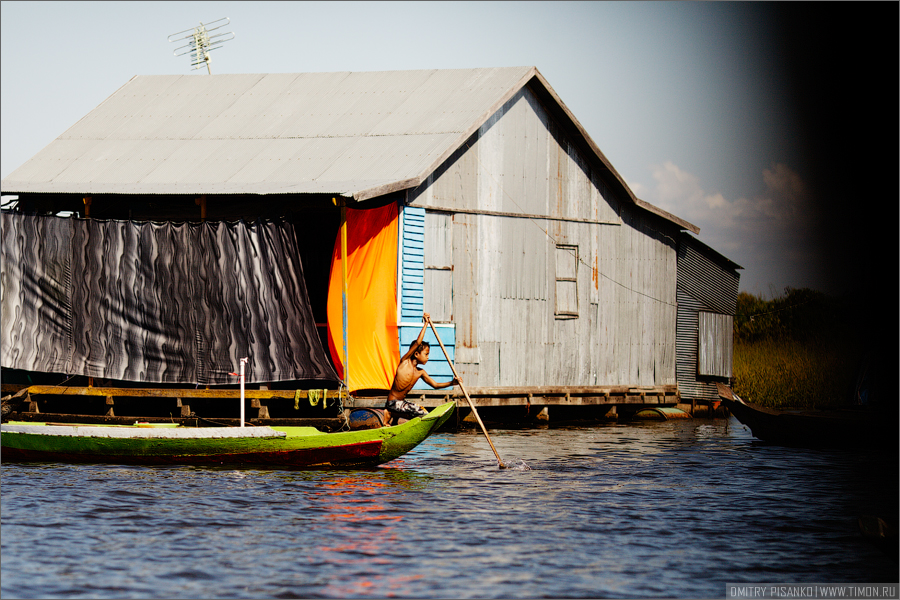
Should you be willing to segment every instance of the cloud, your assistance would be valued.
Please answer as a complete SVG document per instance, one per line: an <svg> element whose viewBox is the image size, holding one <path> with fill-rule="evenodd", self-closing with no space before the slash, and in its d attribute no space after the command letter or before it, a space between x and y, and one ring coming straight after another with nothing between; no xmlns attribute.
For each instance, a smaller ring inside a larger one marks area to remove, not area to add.
<svg viewBox="0 0 900 600"><path fill-rule="evenodd" d="M649 192L653 199L651 202L657 204L662 208L689 220L700 217L706 220L713 211L718 219L730 220L739 206L728 202L720 193L708 194L703 190L698 176L681 169L669 160L662 165L653 166L653 177L656 182L655 186Z"/></svg>
<svg viewBox="0 0 900 600"><path fill-rule="evenodd" d="M787 165L778 163L760 173L761 192L756 195L731 199L718 192L711 192L705 189L699 177L680 168L670 161L652 167L653 184L649 187L638 184L631 187L639 197L701 227L700 239L744 267L741 288L760 293L776 290L779 294L785 287L822 287L821 269L816 230L820 219L813 207L809 187L800 176Z"/></svg>

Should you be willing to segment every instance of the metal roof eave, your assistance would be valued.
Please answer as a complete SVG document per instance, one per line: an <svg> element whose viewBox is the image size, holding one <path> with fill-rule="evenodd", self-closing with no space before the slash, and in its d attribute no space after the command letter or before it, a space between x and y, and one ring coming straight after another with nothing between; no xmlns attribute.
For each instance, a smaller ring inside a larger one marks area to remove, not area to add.
<svg viewBox="0 0 900 600"><path fill-rule="evenodd" d="M700 228L697 226L670 213L643 200L636 198L634 200L637 206L674 223L684 229L694 234L699 234Z"/></svg>
<svg viewBox="0 0 900 600"><path fill-rule="evenodd" d="M362 202L377 197L417 187L428 175L422 177L401 180L387 184L385 184L370 188L342 194L340 194L349 197L358 202Z"/></svg>
<svg viewBox="0 0 900 600"><path fill-rule="evenodd" d="M685 231L680 234L690 241L697 249L697 250L707 255L708 257L726 267L735 270L744 270L744 267L743 267L727 257L723 255L707 244L697 238L687 234Z"/></svg>

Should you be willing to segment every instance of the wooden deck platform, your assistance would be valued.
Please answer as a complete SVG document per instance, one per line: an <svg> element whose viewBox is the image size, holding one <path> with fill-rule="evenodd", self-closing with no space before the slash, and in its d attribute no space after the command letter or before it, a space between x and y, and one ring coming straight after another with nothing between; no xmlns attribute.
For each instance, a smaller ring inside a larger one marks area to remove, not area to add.
<svg viewBox="0 0 900 600"><path fill-rule="evenodd" d="M238 424L240 389L186 389L32 385L27 387L3 384L4 411L21 420L52 420L58 422L72 422L89 418L107 423L133 421L136 417L134 410L144 400L167 416L140 416L141 420L179 422L193 425L197 419ZM557 414L587 412L593 415L615 415L619 412L634 412L646 407L676 406L681 399L677 385L646 387L622 386L590 386L466 388L476 407L493 413L499 421L505 420L504 415L510 415L516 420L528 419L545 420L549 409ZM356 408L383 408L387 394L349 396L345 390L283 390L245 389L246 422L262 425L280 425L301 424L330 429L341 426L343 420L336 411L340 407L347 413ZM463 418L470 410L460 389L445 390L415 390L407 398L429 409L449 401L457 401ZM325 402L333 411L310 415L310 406ZM292 406L295 410L301 404L307 411L303 417L294 417L295 412L285 409ZM199 407L215 408L218 416L193 411ZM125 405L129 410L116 412L116 407ZM89 412L83 408L87 405L92 406Z"/></svg>
<svg viewBox="0 0 900 600"><path fill-rule="evenodd" d="M586 387L570 386L548 387L528 387L466 388L476 407L537 406L572 406L627 405L673 406L679 402L680 396L677 385L647 387L621 386L596 386ZM407 399L426 407L434 407L450 400L456 400L465 403L464 394L459 390L415 390L408 395ZM343 405L357 407L382 407L384 402L384 396L372 397L363 396L347 399Z"/></svg>

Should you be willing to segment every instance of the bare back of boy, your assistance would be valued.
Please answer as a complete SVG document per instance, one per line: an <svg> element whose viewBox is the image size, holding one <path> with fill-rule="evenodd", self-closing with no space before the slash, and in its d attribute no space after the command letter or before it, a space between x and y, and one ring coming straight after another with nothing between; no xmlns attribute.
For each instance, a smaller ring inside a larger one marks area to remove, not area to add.
<svg viewBox="0 0 900 600"><path fill-rule="evenodd" d="M418 365L427 363L430 356L430 348L426 347L418 352L410 353L402 359L397 368L394 380L387 400L404 400L415 384L421 378L432 387L437 389L455 384L455 380L443 385L436 382L423 370L418 368Z"/></svg>
<svg viewBox="0 0 900 600"><path fill-rule="evenodd" d="M403 361L399 364L390 390L388 396L387 400L404 400L415 384L421 376L422 372L413 363L411 358Z"/></svg>

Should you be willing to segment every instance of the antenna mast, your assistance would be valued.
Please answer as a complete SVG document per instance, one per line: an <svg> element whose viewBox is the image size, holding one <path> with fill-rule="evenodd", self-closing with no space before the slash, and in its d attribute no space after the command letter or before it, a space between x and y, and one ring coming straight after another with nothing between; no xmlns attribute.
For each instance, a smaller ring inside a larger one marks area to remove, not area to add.
<svg viewBox="0 0 900 600"><path fill-rule="evenodd" d="M177 57L187 54L191 55L192 70L200 69L205 65L211 75L210 63L211 59L210 52L221 47L227 41L235 38L234 32L224 32L213 35L208 34L223 27L230 23L230 18L225 17L206 24L202 23L197 27L172 34L168 38L168 42L177 42L187 40L187 44L176 48L173 54Z"/></svg>

